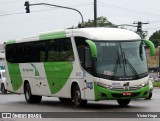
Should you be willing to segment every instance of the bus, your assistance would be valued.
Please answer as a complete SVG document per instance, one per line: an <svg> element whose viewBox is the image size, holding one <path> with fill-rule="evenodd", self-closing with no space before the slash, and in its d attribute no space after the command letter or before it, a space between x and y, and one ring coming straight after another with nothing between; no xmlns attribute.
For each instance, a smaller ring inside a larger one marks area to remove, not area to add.
<svg viewBox="0 0 160 121"><path fill-rule="evenodd" d="M77 106L82 106L86 105L88 101L113 100L117 100L118 104L124 106L130 103L131 99L138 98L147 98L149 95L149 80L145 49L145 45L150 48L150 54L154 56L155 50L154 46L151 41L142 39L138 34L128 30L116 28L100 28L90 28L68 29L47 32L26 38L11 40L7 41L5 46L6 62L6 86L7 90L13 92L25 95L25 99L27 103L40 103L43 96L54 97L58 97L60 101L64 102L71 101Z"/></svg>

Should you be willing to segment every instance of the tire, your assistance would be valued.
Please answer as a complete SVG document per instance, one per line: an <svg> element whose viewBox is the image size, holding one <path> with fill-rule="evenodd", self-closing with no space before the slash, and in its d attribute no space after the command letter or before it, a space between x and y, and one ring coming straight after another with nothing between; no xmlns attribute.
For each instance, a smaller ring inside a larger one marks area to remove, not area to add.
<svg viewBox="0 0 160 121"><path fill-rule="evenodd" d="M149 96L145 99L151 99L152 97L152 93L149 93Z"/></svg>
<svg viewBox="0 0 160 121"><path fill-rule="evenodd" d="M40 103L42 98L42 96L32 95L31 93L31 89L29 83L25 84L24 90L25 98L27 103Z"/></svg>
<svg viewBox="0 0 160 121"><path fill-rule="evenodd" d="M6 94L7 93L7 89L6 91L4 84L2 82L1 89L2 94Z"/></svg>
<svg viewBox="0 0 160 121"><path fill-rule="evenodd" d="M84 106L87 104L87 100L82 100L81 97L81 93L80 89L78 85L76 85L73 90L72 95L73 93L73 100L75 105L79 107Z"/></svg>
<svg viewBox="0 0 160 121"><path fill-rule="evenodd" d="M59 97L60 102L63 103L72 103L72 99L68 98L63 98Z"/></svg>
<svg viewBox="0 0 160 121"><path fill-rule="evenodd" d="M117 101L120 106L125 106L129 104L130 103L130 99L118 99Z"/></svg>

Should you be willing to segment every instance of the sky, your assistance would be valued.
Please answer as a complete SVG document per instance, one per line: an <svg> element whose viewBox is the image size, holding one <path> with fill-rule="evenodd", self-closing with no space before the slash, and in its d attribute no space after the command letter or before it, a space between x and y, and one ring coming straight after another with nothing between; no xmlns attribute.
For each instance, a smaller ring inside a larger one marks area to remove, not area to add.
<svg viewBox="0 0 160 121"><path fill-rule="evenodd" d="M30 6L31 13L25 13L25 8L24 4L26 0L0 0L0 44L1 44L11 39L17 39L34 35L36 35L43 32L56 30L57 29L65 29L73 26L77 26L78 23L81 22L81 17L76 11L48 6L41 5L39 6ZM160 0L97 0L97 16L103 16L107 18L112 23L117 25L124 24L128 24L133 25L133 23L138 21L150 23L143 25L143 30L148 32L148 39L155 31L160 30ZM28 0L30 4L41 3L46 3L75 8L81 12L85 22L89 19L94 19L94 9L93 4L94 0ZM136 27L130 27L126 26L124 27L130 30L136 31Z"/></svg>

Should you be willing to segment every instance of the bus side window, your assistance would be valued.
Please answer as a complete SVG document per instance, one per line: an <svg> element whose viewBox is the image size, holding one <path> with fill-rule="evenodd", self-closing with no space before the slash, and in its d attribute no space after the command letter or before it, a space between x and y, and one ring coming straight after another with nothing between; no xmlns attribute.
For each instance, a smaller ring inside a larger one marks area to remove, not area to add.
<svg viewBox="0 0 160 121"><path fill-rule="evenodd" d="M66 38L58 40L59 44L58 52L59 60L60 61L73 61L74 60L74 56L71 42L70 38Z"/></svg>
<svg viewBox="0 0 160 121"><path fill-rule="evenodd" d="M74 61L74 57L73 50L71 42L71 39L69 38L61 38L59 39L55 39L51 40L46 43L47 44L46 47L46 58L47 60L45 61L50 62L65 61Z"/></svg>

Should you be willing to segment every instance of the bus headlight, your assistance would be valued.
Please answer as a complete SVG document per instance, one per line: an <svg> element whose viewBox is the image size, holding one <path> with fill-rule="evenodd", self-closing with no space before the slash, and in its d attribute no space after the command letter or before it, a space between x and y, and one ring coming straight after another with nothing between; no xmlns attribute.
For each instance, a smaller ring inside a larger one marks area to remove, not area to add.
<svg viewBox="0 0 160 121"><path fill-rule="evenodd" d="M104 88L112 88L112 86L110 85L99 82L97 82L96 85Z"/></svg>
<svg viewBox="0 0 160 121"><path fill-rule="evenodd" d="M147 86L149 82L148 81L145 83L143 83L139 85L139 87L143 87Z"/></svg>

